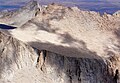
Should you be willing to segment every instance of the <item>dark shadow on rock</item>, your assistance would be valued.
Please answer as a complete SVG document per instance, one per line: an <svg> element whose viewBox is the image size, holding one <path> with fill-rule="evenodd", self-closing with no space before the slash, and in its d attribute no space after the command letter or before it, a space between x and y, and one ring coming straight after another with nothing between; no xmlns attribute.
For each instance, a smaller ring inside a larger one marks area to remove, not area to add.
<svg viewBox="0 0 120 83"><path fill-rule="evenodd" d="M57 27L56 29L52 29L50 23L49 25L49 20L45 20L44 22L44 20L41 22L36 22L32 20L29 20L28 22L29 24L33 24L37 26L37 27L36 31L41 30L46 31L50 33L57 33L55 32L59 30ZM24 24L23 27L20 28L24 29Z"/></svg>
<svg viewBox="0 0 120 83"><path fill-rule="evenodd" d="M51 43L42 43L38 41L39 42L28 42L28 44L35 48L39 49L40 50L46 50L59 54L71 57L76 57L91 58L95 58L99 59L100 57L95 53L97 52L93 52L88 49L87 48L84 43L82 43L84 48L77 48L71 47L67 47L60 45L55 45Z"/></svg>
<svg viewBox="0 0 120 83"><path fill-rule="evenodd" d="M62 77L63 73L67 76L64 78L62 78L66 80L66 83L79 83L83 82L83 83L87 81L87 82L94 83L99 83L97 82L104 83L114 83L113 81L113 77L114 77L112 73L111 74L112 69L111 71L108 66L103 59L99 57L99 59L89 58L80 58L73 56L75 57L65 56L64 56L60 54L48 51L44 51L46 52L44 65L42 66L42 70L44 73L48 73L46 72L47 66L49 69L49 66L54 69L54 73L58 76L57 79L59 76ZM51 71L51 75L53 72L53 71ZM55 78L57 77L53 76L55 80ZM45 50L40 50L43 51Z"/></svg>
<svg viewBox="0 0 120 83"><path fill-rule="evenodd" d="M50 24L43 21L40 23L41 22L37 23L39 22L35 22L31 20L28 22L31 23L37 26L37 30L43 30L49 32L50 32Z"/></svg>
<svg viewBox="0 0 120 83"><path fill-rule="evenodd" d="M61 76L61 73L65 73L66 76L67 74L68 83L76 83L87 82L84 80L87 80L92 83L98 83L96 82L107 83L114 83L113 80L114 76L113 74L113 70L108 68L110 67L108 65L103 59L104 58L99 57L96 52L94 52L88 49L86 44L85 42L81 40L81 41L74 38L69 34L67 33L62 34L54 33L57 34L61 37L59 39L63 40L62 41L61 43L69 44L69 45L73 43L73 42L77 42L77 43L81 44L81 47L77 48L73 47L69 47L60 45L56 45L52 43L49 42L43 43L39 40L36 42L28 42L28 44L35 48L39 49L40 50L46 50L47 54L46 52L47 56L45 58L45 62L43 67L42 69L45 73L45 64L49 64L52 67L56 67L55 70L57 72L58 76Z"/></svg>
<svg viewBox="0 0 120 83"><path fill-rule="evenodd" d="M84 47L86 48L86 43L84 41L80 40L78 40L74 38L68 33L67 32L63 34L59 34L57 33L60 37L58 38L62 40L61 43L62 43L66 44L64 43L71 44L75 42L79 43L80 44Z"/></svg>
<svg viewBox="0 0 120 83"><path fill-rule="evenodd" d="M113 81L114 79L114 83L118 83L119 75L119 70L118 69L115 71L115 75Z"/></svg>
<svg viewBox="0 0 120 83"><path fill-rule="evenodd" d="M114 33L116 36L116 37L120 38L120 28L119 28L115 30Z"/></svg>
<svg viewBox="0 0 120 83"><path fill-rule="evenodd" d="M13 26L3 24L0 24L0 29L13 29L18 28Z"/></svg>
<svg viewBox="0 0 120 83"><path fill-rule="evenodd" d="M119 48L118 50L117 48L118 52L120 50L120 28L116 29L115 29L113 34L115 35L119 44L115 44L116 47ZM116 50L117 49L115 49L115 50Z"/></svg>
<svg viewBox="0 0 120 83"><path fill-rule="evenodd" d="M56 68L54 69L56 72L57 76L62 76L63 72L66 76L68 77L66 77L68 81L67 83L78 83L85 82L86 80L92 83L98 83L96 82L107 83L115 83L113 82L112 82L113 76L109 71L108 65L105 62L105 61L94 52L93 52L86 48L85 42L80 43L83 44L84 50L83 49L79 50L80 49L75 48L60 46L49 43L31 42L28 43L35 48L39 49L40 50L46 50L44 54L45 54L44 61L45 61L43 67L42 65L42 69L45 73L46 72L45 69L47 69L46 63L47 64L53 68ZM10 67L12 64L17 62L18 54L20 51L18 47L19 46L19 42L12 38L9 39L9 36L7 39L5 35L6 41L9 40L11 45L12 45L15 50L13 50L12 58L2 56L2 54L0 56L0 66L1 64L0 71L0 77L1 75L1 74L4 70L5 67L12 72L12 69L11 71ZM5 49L6 48L1 48L0 47L1 51L0 53L3 53ZM83 56L85 58L77 57L79 56ZM75 53L75 56L71 56L69 55L74 55ZM2 62L4 57L4 63ZM0 33L0 37L2 37L1 35ZM55 76L54 80L56 78ZM8 53L7 55L9 55ZM86 55L86 59L85 57ZM19 62L18 64L20 64ZM5 44L6 46L6 43ZM54 53L55 52L57 53ZM66 54L63 54L64 53ZM12 61L14 62L11 62Z"/></svg>
<svg viewBox="0 0 120 83"><path fill-rule="evenodd" d="M86 79L88 82L95 83L99 82L104 83L115 83L113 82L112 82L113 74L112 76L108 70L108 68L107 63L106 65L102 59L94 59L84 58L80 58L60 56L56 54L56 56L50 56L48 52L48 56L46 58L46 62L48 62L48 64L52 65L50 66L57 65L55 66L59 69L55 69L57 70L57 74L60 75L62 71L63 72L67 75L68 81L68 83L79 83L83 82L84 83ZM52 61L52 58L55 57L55 60Z"/></svg>
<svg viewBox="0 0 120 83"><path fill-rule="evenodd" d="M53 33L56 34L60 37L57 38L61 40L61 43L65 44L69 44L70 45L74 43L77 43L81 46L74 48L76 47L71 46L69 47L61 45L56 45L52 43L47 42L45 43L44 43L39 40L35 41L37 42L32 42L32 41L27 43L30 45L31 45L31 46L36 48L40 50L46 50L60 54L65 55L72 57L80 57L93 58L97 58L98 60L99 57L96 52L94 52L88 49L86 43L82 40L78 40L73 37L68 33L61 34L59 33Z"/></svg>

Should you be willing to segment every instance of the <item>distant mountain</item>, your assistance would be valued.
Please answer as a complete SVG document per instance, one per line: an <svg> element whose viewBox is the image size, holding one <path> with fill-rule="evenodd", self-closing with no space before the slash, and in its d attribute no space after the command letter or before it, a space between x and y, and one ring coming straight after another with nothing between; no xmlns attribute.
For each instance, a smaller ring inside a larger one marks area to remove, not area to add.
<svg viewBox="0 0 120 83"><path fill-rule="evenodd" d="M30 2L26 4L28 5L21 7L23 8L21 8L17 10L12 12L8 12L7 14L7 12L2 14L2 18L5 18L3 17L8 18L4 20L6 20L6 23L7 21L9 25L13 25L14 26L15 25L18 27L24 24L25 23L29 20L33 18L34 16L35 18L35 14L37 10L39 7L38 6L38 2L36 1L30 1ZM19 26L17 26L18 24ZM23 18L20 18L21 17Z"/></svg>
<svg viewBox="0 0 120 83"><path fill-rule="evenodd" d="M35 0L41 3L39 4L45 4L54 3L52 2L56 3L60 3L67 6L78 6L80 9L89 10L100 12L102 15L105 11L106 12L110 14L112 14L116 11L120 10L120 4L119 2L118 4L119 0ZM31 0L0 0L0 9L1 11L3 10L7 10L5 9L10 10L15 10L21 7L30 1Z"/></svg>

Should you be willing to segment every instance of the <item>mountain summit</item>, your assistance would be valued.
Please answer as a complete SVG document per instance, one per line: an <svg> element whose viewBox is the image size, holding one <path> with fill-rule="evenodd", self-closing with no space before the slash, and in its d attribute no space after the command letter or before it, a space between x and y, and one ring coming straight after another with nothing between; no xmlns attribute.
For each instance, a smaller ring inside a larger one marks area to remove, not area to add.
<svg viewBox="0 0 120 83"><path fill-rule="evenodd" d="M4 16L0 18L3 19L8 25L17 26L15 27L20 27L21 26L29 20L35 17L36 11L37 13L39 8L40 9L39 3L36 1L30 1L27 5L14 12L7 13L4 15L2 15Z"/></svg>
<svg viewBox="0 0 120 83"><path fill-rule="evenodd" d="M0 31L0 83L58 83L115 83L119 82L120 60L120 21L119 12L112 15L105 13L101 16L98 12L90 11L83 11L76 7L67 7L54 3L48 5L44 5L39 6L39 4L35 1L28 3L28 5L14 12L7 14L0 18L0 27L3 27ZM3 30L4 26L11 27L14 29ZM10 25L17 26L14 28Z"/></svg>

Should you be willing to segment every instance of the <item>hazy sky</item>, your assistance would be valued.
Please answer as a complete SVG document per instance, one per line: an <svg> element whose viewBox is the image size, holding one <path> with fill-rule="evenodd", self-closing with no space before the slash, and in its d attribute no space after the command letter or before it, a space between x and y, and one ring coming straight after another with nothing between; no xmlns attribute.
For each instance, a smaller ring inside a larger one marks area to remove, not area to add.
<svg viewBox="0 0 120 83"><path fill-rule="evenodd" d="M38 1L44 1L42 2L46 1L50 2L53 1L51 2L56 1L60 1L65 2L63 1L74 2L85 1L89 2L87 1L93 1L97 2L98 1L102 1L115 2L120 2L120 0L35 0ZM14 4L18 3L29 2L31 0L0 0L0 5L7 4L11 4L9 3L13 4L16 3Z"/></svg>
<svg viewBox="0 0 120 83"><path fill-rule="evenodd" d="M91 2L90 1L94 2L105 1L103 2L108 1L105 3L110 2L108 3L116 2L120 2L120 0L35 0L37 1L41 2L39 1L46 2L55 2L53 1L58 2L78 2L82 1L89 2L87 1ZM20 5L27 2L32 1L30 0L0 0L0 5L15 5L20 4Z"/></svg>
<svg viewBox="0 0 120 83"><path fill-rule="evenodd" d="M84 8L82 9L97 11L101 12L105 12L112 13L118 10L120 10L120 0L36 0L34 1L38 1L42 3L42 4L45 3L50 3L54 2L63 3L68 2L70 6L71 5L73 4L70 2L74 2L76 7L77 6L80 8ZM30 1L32 0L0 0L0 10L11 9L9 10L14 9L16 9L21 7L22 6L23 6Z"/></svg>

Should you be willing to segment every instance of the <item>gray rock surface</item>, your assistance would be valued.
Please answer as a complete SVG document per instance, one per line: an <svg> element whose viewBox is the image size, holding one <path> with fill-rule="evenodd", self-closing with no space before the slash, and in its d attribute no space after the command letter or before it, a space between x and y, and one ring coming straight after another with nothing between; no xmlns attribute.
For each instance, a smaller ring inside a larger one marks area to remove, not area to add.
<svg viewBox="0 0 120 83"><path fill-rule="evenodd" d="M114 73L112 69L104 59L96 59L82 58L68 57L57 54L49 51L43 50L41 50L41 51L35 48L33 48L28 45L24 44L24 43L13 38L2 32L0 32L0 74L0 83L49 83L47 82L52 83L116 83L114 82L113 81L114 77Z"/></svg>
<svg viewBox="0 0 120 83"><path fill-rule="evenodd" d="M41 8L37 3L33 1L26 6L16 12L6 13L7 15L0 17L0 24L4 24L17 26L18 28L11 30L0 30L0 83L119 83L120 59L120 32L120 19L118 16L106 14L100 16L100 14L92 11L84 11L80 10L76 7L66 7L56 4L52 4Z"/></svg>
<svg viewBox="0 0 120 83"><path fill-rule="evenodd" d="M30 1L27 5L23 7L18 10L14 11L12 11L1 14L1 17L0 18L6 22L6 24L14 26L19 27L21 26L29 20L30 20L35 17L35 14L39 11L40 7L37 1Z"/></svg>
<svg viewBox="0 0 120 83"><path fill-rule="evenodd" d="M119 48L120 46L119 37L120 18L113 15L105 14L101 16L99 13L92 11L85 11L81 10L76 7L65 7L61 5L53 3L43 8L42 7L42 11L38 13L35 17L24 24L20 27L16 29L12 30L9 30L9 33L14 37L36 48L41 50L43 49L63 55L74 57L78 57L95 58L99 58L99 56L101 57L108 58L108 57L116 55L119 56L120 52Z"/></svg>

